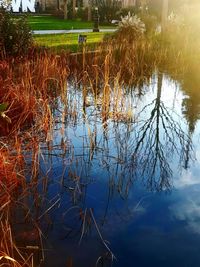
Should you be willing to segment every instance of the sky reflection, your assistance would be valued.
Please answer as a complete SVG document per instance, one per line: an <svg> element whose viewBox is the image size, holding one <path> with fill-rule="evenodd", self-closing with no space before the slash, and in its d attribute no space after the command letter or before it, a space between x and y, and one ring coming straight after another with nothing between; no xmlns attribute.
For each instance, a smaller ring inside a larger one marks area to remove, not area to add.
<svg viewBox="0 0 200 267"><path fill-rule="evenodd" d="M200 266L200 254L198 250L200 244L200 218L200 165L199 134L200 125L196 117L188 115L190 111L188 102L189 94L180 89L180 83L174 82L166 75L160 73L153 76L149 87L138 97L136 92L132 93L132 100L128 101L129 94L125 96L124 103L131 103L134 111L134 120L123 122L123 120L115 121L115 117L109 117L102 120L99 108L89 105L83 109L80 89L76 94L72 91L76 99L73 102L73 95L69 97L77 114L73 123L67 124L70 115L66 115L66 122L56 124L55 137L52 146L51 155L44 155L48 170L48 163L52 168L52 183L49 187L49 199L58 194L62 198L59 208L52 210L53 231L49 233L49 242L61 252L62 256L59 260L60 266L66 263L66 257L72 257L76 267L94 267L99 257L101 261L96 266L111 266L110 255L97 230L97 226L107 244L117 258L112 265L116 267L161 267L177 267ZM57 266L48 251L48 266ZM65 145L69 148L62 154L58 147ZM53 156L59 152L60 156ZM59 218L64 218L61 222ZM93 214L96 221L92 218Z"/></svg>

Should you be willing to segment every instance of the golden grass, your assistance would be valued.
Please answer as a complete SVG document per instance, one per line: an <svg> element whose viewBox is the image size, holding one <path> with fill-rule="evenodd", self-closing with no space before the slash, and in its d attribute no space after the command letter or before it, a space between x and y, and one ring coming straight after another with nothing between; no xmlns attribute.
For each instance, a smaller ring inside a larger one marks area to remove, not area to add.
<svg viewBox="0 0 200 267"><path fill-rule="evenodd" d="M24 125L31 126L32 122L37 124L37 122L41 116L42 122L38 127L42 127L45 132L47 132L48 124L47 122L51 117L48 99L55 97L66 90L66 78L69 72L65 59L60 56L43 54L30 59L23 59L21 63L16 59L12 59L12 61L4 60L0 61L0 103L7 103L8 107L5 112L10 121L0 118L0 125L1 135L19 131ZM46 113L46 117L42 115Z"/></svg>
<svg viewBox="0 0 200 267"><path fill-rule="evenodd" d="M27 57L20 60L17 58L8 58L0 61L0 103L6 103L7 108L4 112L9 120L2 116L0 118L0 133L1 137L0 146L0 204L1 202L0 215L1 222L0 229L0 264L4 264L15 267L22 266L33 266L33 257L32 252L28 252L17 248L12 230L13 212L21 206L21 209L25 209L25 216L29 216L28 207L23 203L32 191L30 189L37 185L37 180L39 164L39 143L41 139L47 141L51 139L51 133L53 125L52 105L55 98L61 94L63 98L67 89L66 86L66 81L69 71L66 61L66 57L62 57L44 53L34 55L34 57ZM30 182L26 181L27 172L30 166L27 166L27 162L31 162L31 168L29 171L30 177ZM28 158L24 156L26 151L30 151ZM17 199L21 199L20 204Z"/></svg>

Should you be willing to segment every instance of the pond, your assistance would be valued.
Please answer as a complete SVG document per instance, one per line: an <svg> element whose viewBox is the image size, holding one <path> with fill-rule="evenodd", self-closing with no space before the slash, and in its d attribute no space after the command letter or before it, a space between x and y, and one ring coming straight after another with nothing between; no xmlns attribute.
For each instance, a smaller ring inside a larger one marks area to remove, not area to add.
<svg viewBox="0 0 200 267"><path fill-rule="evenodd" d="M171 79L167 74L155 73L151 78L149 83L140 88L130 90L120 89L109 97L117 103L111 110L106 118L102 112L102 92L98 96L97 102L92 93L88 93L83 107L83 90L79 87L68 85L68 93L66 105L61 104L59 97L52 106L55 120L53 135L46 143L40 143L40 163L39 182L33 192L33 199L30 199L30 210L37 219L38 225L41 230L39 243L33 230L25 223L16 225L18 233L23 227L23 234L18 234L18 243L22 246L32 246L37 245L44 248L42 253L35 253L35 259L38 263L44 256L44 262L40 265L49 267L66 266L86 267L99 266L131 267L182 266L200 266L200 153L199 149L200 127L199 119L200 111L200 97L195 82L187 84L184 78L179 78L179 82ZM27 226L27 234L24 233Z"/></svg>

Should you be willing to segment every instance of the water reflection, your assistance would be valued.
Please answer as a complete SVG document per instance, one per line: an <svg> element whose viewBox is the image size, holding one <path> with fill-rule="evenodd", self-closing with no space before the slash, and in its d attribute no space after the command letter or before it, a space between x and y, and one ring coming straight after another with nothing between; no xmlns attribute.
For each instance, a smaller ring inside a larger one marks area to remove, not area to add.
<svg viewBox="0 0 200 267"><path fill-rule="evenodd" d="M198 77L196 77L190 73L187 74L189 75L184 76L184 80L182 82L182 89L185 93L186 95L183 101L182 108L183 106L183 113L187 121L188 121L189 131L192 134L194 132L197 121L200 119L200 80L199 75L198 73Z"/></svg>
<svg viewBox="0 0 200 267"><path fill-rule="evenodd" d="M199 163L200 161L198 159L198 164L196 164L195 168L192 170L183 172L182 179L178 179L177 184L177 188L179 188L179 197L178 201L177 201L171 205L170 206L170 211L174 220L178 220L179 221L184 222L184 226L189 232L196 233L200 234L199 219L200 221L200 213L199 182Z"/></svg>
<svg viewBox="0 0 200 267"><path fill-rule="evenodd" d="M179 157L179 161L177 158L177 164L180 164L187 156L189 159L189 155L188 151L192 149L191 138L184 131L180 123L176 121L173 115L173 112L166 107L166 103L162 101L161 95L162 93L162 88L163 74L159 72L158 76L156 98L152 102L147 104L142 110L141 113L147 111L150 116L145 120L141 122L138 128L133 148L132 161L137 171L141 177L145 177L144 181L149 190L157 191L170 190L172 183L172 172L169 157L174 158L176 153Z"/></svg>
<svg viewBox="0 0 200 267"><path fill-rule="evenodd" d="M183 166L187 169L193 147L192 140L198 117L193 120L189 113L189 100L184 100L182 105L173 106L176 96L184 99L181 94L173 95L169 102L163 97L173 89L162 85L167 82L170 86L170 81L163 73L158 73L152 79L152 84L147 88L139 89L139 97L136 89L128 92L118 87L113 90L116 94L110 93L109 97L104 104L96 102L97 96L90 92L86 95L82 87L76 88L68 88L68 94L64 106L59 99L52 106L55 120L53 138L40 145L40 155L35 155L36 160L40 159L40 167L36 170L35 179L32 183L32 196L29 200L26 219L31 213L37 223L37 229L42 229L39 235L45 244L47 257L44 266L65 266L67 261L69 266L83 266L83 260L87 266L110 266L116 255L118 261L113 262L113 266L132 266L132 255L136 256L136 266L182 266L179 259L177 265L170 264L176 255L169 251L170 259L154 258L147 252L153 242L155 247L152 251L153 256L158 249L161 255L165 254L166 247L173 239L173 229L177 229L177 224L183 220L194 222L199 221L198 208L198 203L191 202L194 207L189 211L188 203L184 204L182 196L178 195L174 196L173 185L180 190L185 181L192 181L187 170L181 174L177 170ZM183 120L177 113L181 114L181 108L186 107L184 115L191 125L188 132ZM105 97L105 92L98 91L98 98L102 101ZM137 257L139 255L148 255L146 261ZM112 107L112 99L117 99L116 105ZM160 194L167 191L172 191L171 195ZM168 231L170 237L165 242ZM177 223L171 223L172 217ZM141 242L147 244L144 248ZM190 102L193 97L190 93ZM199 180L196 174L195 181ZM190 218L195 214L194 219Z"/></svg>

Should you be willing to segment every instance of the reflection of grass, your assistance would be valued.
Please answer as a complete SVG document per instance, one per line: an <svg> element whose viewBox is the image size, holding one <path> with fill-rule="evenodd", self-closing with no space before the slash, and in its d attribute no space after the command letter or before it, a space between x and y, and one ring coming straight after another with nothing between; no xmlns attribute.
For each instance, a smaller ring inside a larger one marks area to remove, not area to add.
<svg viewBox="0 0 200 267"><path fill-rule="evenodd" d="M48 47L59 50L62 49L69 49L73 51L75 51L78 47L78 33L70 33L68 34L54 34L38 35L34 36L34 40L37 45L42 46ZM97 43L101 42L105 34L100 32L98 33L83 33L81 34L87 35L87 40L86 44L90 46L92 46Z"/></svg>

